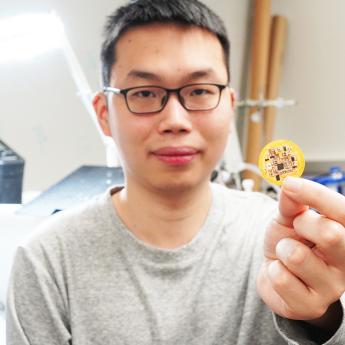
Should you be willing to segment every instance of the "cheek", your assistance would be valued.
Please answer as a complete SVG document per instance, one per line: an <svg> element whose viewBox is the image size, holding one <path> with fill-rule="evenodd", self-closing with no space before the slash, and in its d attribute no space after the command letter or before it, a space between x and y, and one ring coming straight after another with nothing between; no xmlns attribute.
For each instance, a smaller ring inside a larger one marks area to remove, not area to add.
<svg viewBox="0 0 345 345"><path fill-rule="evenodd" d="M230 107L224 106L216 109L218 110L214 114L210 121L208 121L208 125L205 124L203 131L203 136L207 144L207 161L208 159L212 165L215 162L219 161L224 153L227 144L233 118L233 113Z"/></svg>
<svg viewBox="0 0 345 345"><path fill-rule="evenodd" d="M209 141L212 141L213 144L221 145L225 145L231 128L232 115L227 111L220 111L216 112L213 117L211 122L205 128L205 134Z"/></svg>
<svg viewBox="0 0 345 345"><path fill-rule="evenodd" d="M118 112L117 114L112 114L110 121L110 125L113 138L118 148L124 157L131 157L138 154L143 151L137 148L145 148L144 142L145 143L149 135L151 126L147 120L147 118L140 118L136 117L131 114L127 114L122 112Z"/></svg>

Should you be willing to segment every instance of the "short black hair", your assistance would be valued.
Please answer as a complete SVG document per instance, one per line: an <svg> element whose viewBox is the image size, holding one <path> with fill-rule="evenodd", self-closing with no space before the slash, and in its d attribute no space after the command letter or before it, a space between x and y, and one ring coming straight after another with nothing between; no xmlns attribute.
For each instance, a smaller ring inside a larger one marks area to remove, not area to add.
<svg viewBox="0 0 345 345"><path fill-rule="evenodd" d="M112 67L116 61L116 44L120 37L128 30L133 27L157 23L172 23L184 25L196 26L207 30L217 36L223 48L224 58L227 71L228 81L230 81L230 44L224 24L220 17L198 0L132 0L127 4L119 8L112 14L107 19L104 29L104 39L101 50L102 78L104 86L108 86L110 81L110 76Z"/></svg>

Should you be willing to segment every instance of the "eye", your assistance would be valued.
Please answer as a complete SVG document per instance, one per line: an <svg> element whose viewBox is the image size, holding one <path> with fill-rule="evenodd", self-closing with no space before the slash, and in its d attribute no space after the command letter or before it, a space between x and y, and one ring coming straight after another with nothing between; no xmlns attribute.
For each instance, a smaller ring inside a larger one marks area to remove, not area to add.
<svg viewBox="0 0 345 345"><path fill-rule="evenodd" d="M144 90L138 90L132 93L131 96L141 98L153 98L157 96L155 91L147 89L142 89Z"/></svg>
<svg viewBox="0 0 345 345"><path fill-rule="evenodd" d="M210 89L204 88L199 88L191 90L190 95L191 96L203 96L213 94Z"/></svg>

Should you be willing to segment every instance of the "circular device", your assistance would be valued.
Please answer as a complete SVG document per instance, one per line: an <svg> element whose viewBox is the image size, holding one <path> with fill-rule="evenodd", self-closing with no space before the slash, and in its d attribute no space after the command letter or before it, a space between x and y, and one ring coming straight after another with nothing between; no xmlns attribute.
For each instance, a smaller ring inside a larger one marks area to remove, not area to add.
<svg viewBox="0 0 345 345"><path fill-rule="evenodd" d="M284 179L288 176L300 177L303 173L305 166L305 162L303 153L299 146L288 140L277 140L269 143L263 148L259 156L258 166L264 178L271 183L277 185L282 185Z"/></svg>

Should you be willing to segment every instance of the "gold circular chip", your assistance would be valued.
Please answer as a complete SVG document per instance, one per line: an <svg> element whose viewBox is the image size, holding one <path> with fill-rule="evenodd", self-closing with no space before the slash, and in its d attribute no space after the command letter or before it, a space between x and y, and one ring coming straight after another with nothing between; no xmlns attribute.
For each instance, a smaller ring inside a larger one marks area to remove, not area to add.
<svg viewBox="0 0 345 345"><path fill-rule="evenodd" d="M299 146L288 140L277 140L271 142L264 147L260 153L258 165L263 177L271 183L277 185L282 185L284 179L288 176L300 177L303 173L305 166L305 162L303 153Z"/></svg>

